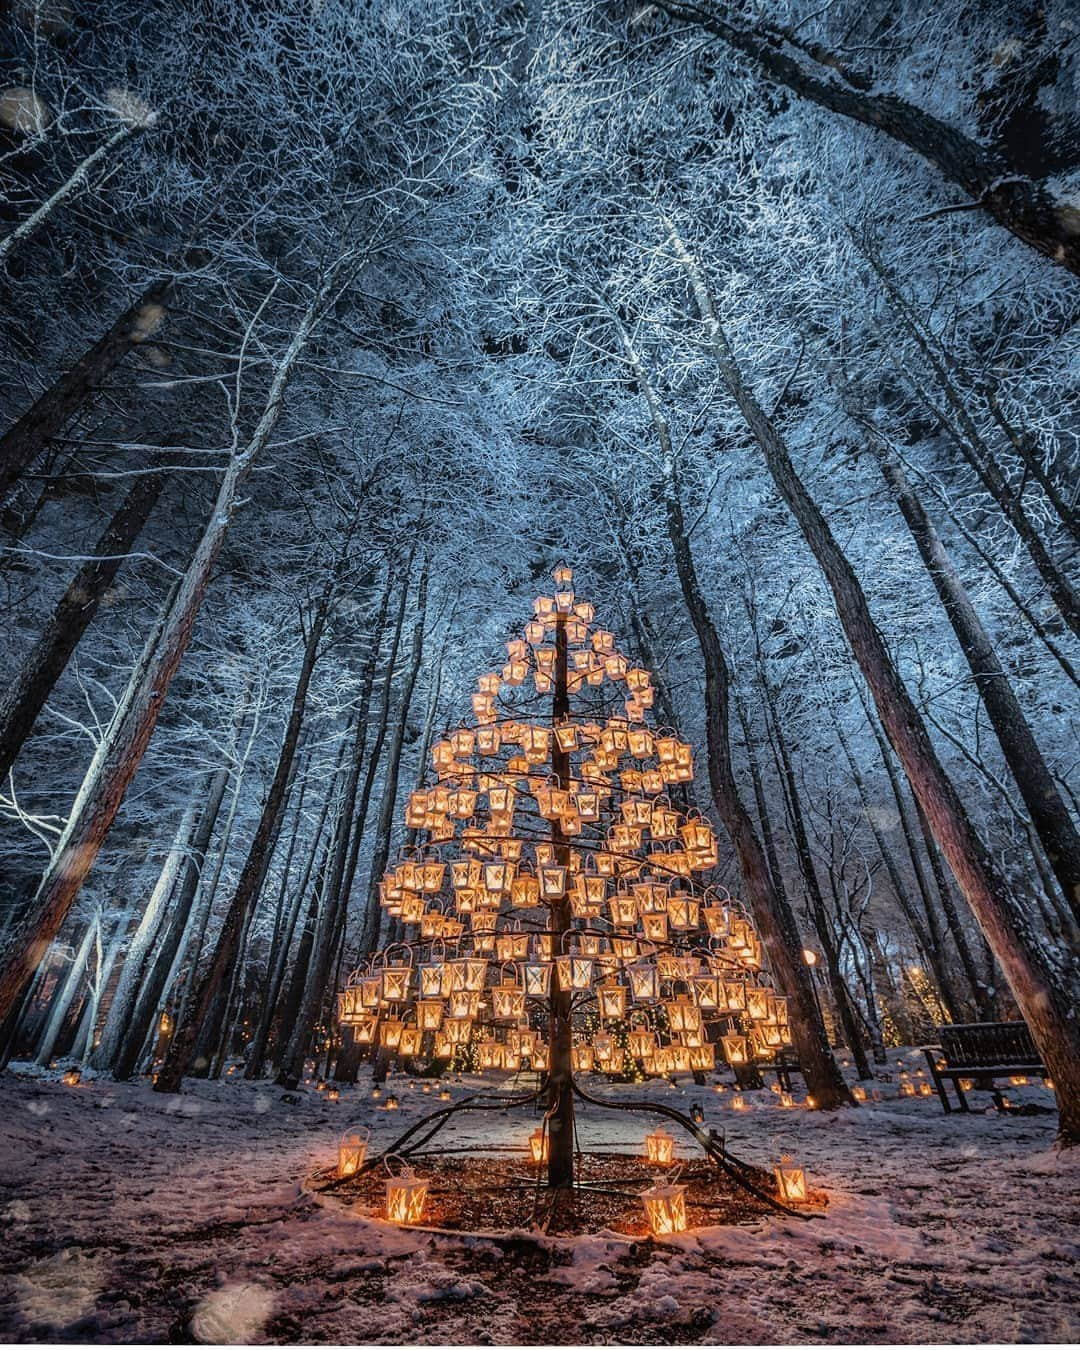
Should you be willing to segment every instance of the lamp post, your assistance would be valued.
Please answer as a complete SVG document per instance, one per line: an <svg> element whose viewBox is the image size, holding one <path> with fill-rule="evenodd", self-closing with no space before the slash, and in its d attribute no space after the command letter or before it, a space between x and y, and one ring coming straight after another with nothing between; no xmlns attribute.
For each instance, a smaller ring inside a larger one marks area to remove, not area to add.
<svg viewBox="0 0 1080 1350"><path fill-rule="evenodd" d="M802 953L804 962L809 967L810 983L819 1017L822 1026L826 1028L826 1024L817 988L817 968L818 956L816 952L808 948L804 948Z"/></svg>

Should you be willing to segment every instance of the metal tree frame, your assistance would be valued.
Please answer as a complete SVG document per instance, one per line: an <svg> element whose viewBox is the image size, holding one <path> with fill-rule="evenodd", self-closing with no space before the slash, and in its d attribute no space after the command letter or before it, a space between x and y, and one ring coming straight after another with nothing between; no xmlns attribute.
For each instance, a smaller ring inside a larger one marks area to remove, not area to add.
<svg viewBox="0 0 1080 1350"><path fill-rule="evenodd" d="M438 1134L457 1112L516 1107L545 1099L544 1127L548 1141L547 1185L553 1206L575 1186L575 1097L601 1108L649 1113L674 1121L695 1139L708 1159L737 1185L773 1209L799 1217L808 1217L778 1202L753 1181L750 1169L727 1151L721 1138L673 1107L649 1102L607 1101L590 1095L574 1077L573 1020L575 1011L598 996L590 989L577 999L574 987L563 988L556 955L565 953L568 935L611 937L607 930L576 927L568 886L557 899L539 901L549 907L545 927L530 930L549 937L552 953L549 991L546 1000L548 1035L546 1079L538 1090L529 1094L477 1093L458 1104L437 1109L408 1128L383 1154L366 1162L355 1176L370 1170L391 1154L401 1157L413 1155ZM570 722L567 614L560 611L554 614L554 660L551 672L551 779L564 788L573 781L571 751L562 747L554 729ZM562 819L556 814L551 820L547 840L556 864L571 874L571 848L595 848L619 856L608 840L600 846L564 831ZM715 889L697 882L686 873L668 869L650 856L650 870L677 876L691 898L721 898ZM652 941L653 956L662 948L683 952L686 944ZM395 944L385 952L401 947L411 950L424 944L422 940ZM535 844L541 841L516 831L509 838ZM488 843L507 842L499 836L484 835ZM725 893L721 903L739 910ZM502 776L493 768L487 775L493 779ZM582 770L582 782L592 782ZM521 774L506 774L516 782ZM730 1007L722 1015L733 1017Z"/></svg>

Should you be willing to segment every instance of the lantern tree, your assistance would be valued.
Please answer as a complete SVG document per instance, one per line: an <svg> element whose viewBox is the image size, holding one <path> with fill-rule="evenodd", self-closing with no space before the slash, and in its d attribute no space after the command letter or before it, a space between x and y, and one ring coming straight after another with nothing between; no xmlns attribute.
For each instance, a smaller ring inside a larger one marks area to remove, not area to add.
<svg viewBox="0 0 1080 1350"><path fill-rule="evenodd" d="M785 1000L771 989L756 931L738 903L708 878L718 862L714 828L697 810L680 808L694 773L692 749L673 732L648 725L654 695L650 675L618 650L613 633L595 624L593 606L575 596L569 567L554 570L555 594L538 597L522 636L511 639L502 671L482 674L472 698L473 719L433 745L431 779L409 796L405 821L416 839L380 882L380 902L403 937L350 976L338 1000L339 1020L359 1042L404 1057L450 1058L467 1045L479 1070L512 1074L528 1068L543 1075L548 1185L557 1190L573 1185L574 1094L592 1099L574 1075L624 1072L628 1053L646 1076L712 1069L717 1045L736 1068L790 1044Z"/></svg>

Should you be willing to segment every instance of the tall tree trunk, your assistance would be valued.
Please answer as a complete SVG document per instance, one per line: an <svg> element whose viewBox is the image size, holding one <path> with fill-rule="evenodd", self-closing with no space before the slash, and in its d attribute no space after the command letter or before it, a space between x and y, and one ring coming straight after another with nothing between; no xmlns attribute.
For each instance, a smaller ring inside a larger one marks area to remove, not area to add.
<svg viewBox="0 0 1080 1350"><path fill-rule="evenodd" d="M93 864L147 748L172 679L187 648L197 616L239 500L239 490L276 425L290 376L308 341L331 285L327 280L304 313L274 373L264 407L251 438L227 463L214 504L191 562L171 596L152 639L141 654L105 736L98 747L35 896L30 914L23 921L0 965L0 1020L9 1012L64 919Z"/></svg>
<svg viewBox="0 0 1080 1350"><path fill-rule="evenodd" d="M919 843L921 837L911 798L894 763L893 753L863 687L856 678L853 682L869 728L874 738L890 788L922 905L922 920L918 918L913 909L904 911L923 959L933 972L939 1000L952 1021L965 1021L969 1013L962 1007L947 960L941 918L928 871L928 860ZM971 991L978 1007L981 989L973 987Z"/></svg>
<svg viewBox="0 0 1080 1350"><path fill-rule="evenodd" d="M0 501L4 498L14 483L96 391L124 356L135 346L146 340L160 324L172 285L171 280L162 280L153 285L125 310L96 343L39 398L0 439Z"/></svg>
<svg viewBox="0 0 1080 1350"><path fill-rule="evenodd" d="M783 886L783 876L777 851L770 813L765 798L761 771L746 712L741 699L735 697L734 702L743 738L744 748L749 769L763 845L774 887L778 890Z"/></svg>
<svg viewBox="0 0 1080 1350"><path fill-rule="evenodd" d="M364 819L356 813L356 800L360 773L366 751L370 703L393 585L393 569L388 567L369 643L355 715L355 728L349 768L345 782L342 817L337 838L330 882L330 893L334 910L333 929L330 937L331 949L339 944L348 902L348 889L345 884L351 846L354 840L358 850ZM269 1006L264 1009L249 1051L245 1075L256 1078L261 1072L272 1016L270 1008L277 1004L298 907L292 910L288 926L287 939L268 967ZM290 1034L283 1027L283 1038L289 1036L283 1063L287 1071L295 1060L296 1026ZM302 1066L302 1050L295 1076L300 1077Z"/></svg>
<svg viewBox="0 0 1080 1350"><path fill-rule="evenodd" d="M1006 884L967 815L959 795L940 762L928 732L876 626L860 583L820 510L797 475L781 435L744 382L718 318L704 276L672 227L669 234L689 277L722 383L738 406L763 455L772 478L827 579L848 641L871 691L883 725L941 849L998 960L1054 1082L1058 1100L1060 1135L1067 1142L1080 1142L1080 1018L1076 996L1075 956L1063 962L1043 950L1038 935L1014 904Z"/></svg>
<svg viewBox="0 0 1080 1350"><path fill-rule="evenodd" d="M834 935L816 871L790 756L765 672L759 667L759 682L764 699L777 758L777 767L783 787L792 837L812 916L825 959L826 974L840 1022L860 1079L869 1079L872 1074L852 998L841 969L839 945Z"/></svg>
<svg viewBox="0 0 1080 1350"><path fill-rule="evenodd" d="M325 586L308 628L298 677L273 779L266 797L249 851L221 927L211 963L201 980L192 1001L193 1007L183 1025L178 1025L154 1087L157 1092L177 1092L195 1051L196 1040L206 1027L209 1015L232 969L243 931L268 865L270 844L282 814L305 713L310 683L319 653L319 647L331 610L337 579L336 575Z"/></svg>
<svg viewBox="0 0 1080 1350"><path fill-rule="evenodd" d="M923 505L906 478L897 459L878 438L871 436L885 480L891 489L949 619L975 681L976 687L1035 829L1075 918L1080 922L1080 835L1060 794L997 653Z"/></svg>
<svg viewBox="0 0 1080 1350"><path fill-rule="evenodd" d="M190 920L192 903L197 890L209 844L229 779L229 767L225 765L204 779L195 799L204 803L187 841L185 853L181 863L175 896L162 940L138 992L130 1018L122 1033L112 1066L113 1077L118 1080L128 1080L133 1074L146 1037L157 1017L167 978L179 951Z"/></svg>
<svg viewBox="0 0 1080 1350"><path fill-rule="evenodd" d="M0 781L4 780L71 657L164 488L165 477L160 473L149 473L138 478L95 545L95 556L82 565L56 606L37 642L28 654L0 704Z"/></svg>
<svg viewBox="0 0 1080 1350"><path fill-rule="evenodd" d="M774 886L765 854L738 791L731 760L729 732L730 671L714 624L702 595L684 520L669 427L658 397L623 324L615 318L620 338L641 392L646 399L662 453L662 485L669 535L683 597L700 646L705 670L705 703L708 770L714 803L738 856L740 870L776 984L788 1001L793 1042L809 1092L821 1109L831 1109L853 1101L828 1045L827 1034L802 953L802 940L787 896Z"/></svg>
<svg viewBox="0 0 1080 1350"><path fill-rule="evenodd" d="M936 168L946 180L961 188L969 200L945 208L941 211L981 209L1019 239L1072 272L1080 275L1080 236L1072 229L1064 205L1043 185L1024 174L1016 174L1004 156L896 94L877 89L871 76L853 69L846 59L786 29L763 22L747 23L722 2L708 7L686 0L655 0L657 7L674 18L704 30L747 59L765 78L828 110L887 135Z"/></svg>

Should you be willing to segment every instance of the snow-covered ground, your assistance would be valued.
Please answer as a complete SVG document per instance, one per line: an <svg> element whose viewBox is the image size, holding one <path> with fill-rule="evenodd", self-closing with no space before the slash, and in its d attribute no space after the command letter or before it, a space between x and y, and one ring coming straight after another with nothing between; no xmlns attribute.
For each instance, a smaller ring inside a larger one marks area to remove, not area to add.
<svg viewBox="0 0 1080 1350"><path fill-rule="evenodd" d="M767 1167L789 1152L831 1196L827 1216L810 1224L772 1217L749 1227L701 1229L662 1249L602 1236L505 1249L485 1239L447 1238L399 1231L303 1193L301 1179L335 1160L338 1135L349 1125L369 1124L377 1148L437 1101L398 1077L389 1082L403 1109L388 1113L364 1083L330 1104L310 1086L291 1104L269 1083L193 1083L182 1097L157 1096L146 1084L80 1083L9 1073L0 1080L0 1338L6 1340L396 1343L561 1343L1072 1342L1080 1333L1077 1229L1080 1155L1054 1149L1055 1116L944 1115L936 1098L896 1098L895 1068L880 1103L828 1115L780 1108L771 1093L751 1094L752 1109L735 1113L728 1092L658 1086L643 1090L685 1107L698 1100L737 1154ZM453 1142L523 1143L535 1120L528 1112L465 1118ZM584 1146L641 1145L645 1118L597 1112L579 1121ZM1034 1087L1010 1090L1010 1099L1047 1103L1050 1095Z"/></svg>

